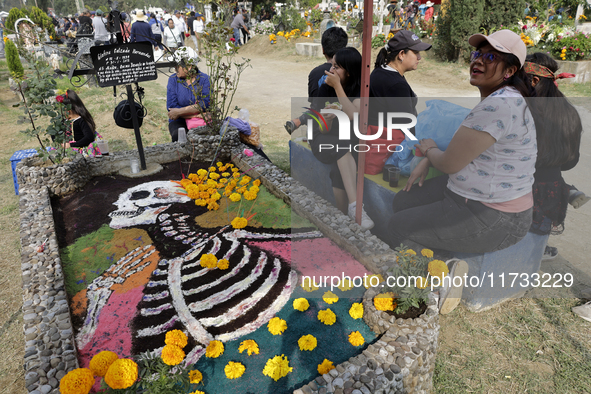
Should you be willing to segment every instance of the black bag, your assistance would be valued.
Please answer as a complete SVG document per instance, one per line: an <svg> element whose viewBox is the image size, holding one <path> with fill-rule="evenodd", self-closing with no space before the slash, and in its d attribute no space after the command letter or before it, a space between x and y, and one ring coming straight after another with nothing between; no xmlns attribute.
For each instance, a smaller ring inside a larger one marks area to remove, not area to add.
<svg viewBox="0 0 591 394"><path fill-rule="evenodd" d="M133 129L133 123L129 104L127 100L122 100L116 107L113 114L114 119L117 125L120 127L128 129ZM135 101L135 107L138 118L138 126L141 127L143 122L143 119L145 115L144 107L139 103Z"/></svg>

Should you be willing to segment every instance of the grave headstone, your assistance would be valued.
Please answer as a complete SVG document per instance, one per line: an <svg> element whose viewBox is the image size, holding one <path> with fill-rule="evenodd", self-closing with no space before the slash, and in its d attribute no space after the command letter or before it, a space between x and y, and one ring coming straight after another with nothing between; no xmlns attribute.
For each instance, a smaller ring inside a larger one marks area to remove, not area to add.
<svg viewBox="0 0 591 394"><path fill-rule="evenodd" d="M114 86L157 79L157 72L151 43L147 42L140 42L120 45L96 46L92 47L90 50L99 86L102 87Z"/></svg>

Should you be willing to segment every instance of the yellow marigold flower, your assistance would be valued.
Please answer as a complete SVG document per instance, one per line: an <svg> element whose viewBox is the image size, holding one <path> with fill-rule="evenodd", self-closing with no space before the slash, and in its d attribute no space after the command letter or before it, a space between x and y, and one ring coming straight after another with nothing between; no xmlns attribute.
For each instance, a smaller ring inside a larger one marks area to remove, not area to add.
<svg viewBox="0 0 591 394"><path fill-rule="evenodd" d="M79 368L73 370L69 372L61 379L60 384L60 392L63 394L88 394L95 382L95 379L91 370L86 368Z"/></svg>
<svg viewBox="0 0 591 394"><path fill-rule="evenodd" d="M252 191L245 191L244 194L243 193L245 199L251 201L257 198L257 193Z"/></svg>
<svg viewBox="0 0 591 394"><path fill-rule="evenodd" d="M198 176L202 178L207 174L207 170L203 169L199 169L197 172Z"/></svg>
<svg viewBox="0 0 591 394"><path fill-rule="evenodd" d="M213 167L209 167L209 172L214 172L218 169L216 167L212 166Z"/></svg>
<svg viewBox="0 0 591 394"><path fill-rule="evenodd" d="M260 190L258 186L253 185L248 189L253 192L258 193Z"/></svg>
<svg viewBox="0 0 591 394"><path fill-rule="evenodd" d="M206 183L210 188L217 188L217 183L216 181L212 179L208 179Z"/></svg>
<svg viewBox="0 0 591 394"><path fill-rule="evenodd" d="M232 193L231 195L230 193L229 199L233 202L237 202L241 200L241 195L237 193Z"/></svg>
<svg viewBox="0 0 591 394"><path fill-rule="evenodd" d="M218 340L213 340L207 346L205 355L209 358L216 358L223 354L224 350L224 346L222 342Z"/></svg>
<svg viewBox="0 0 591 394"><path fill-rule="evenodd" d="M427 278L420 276L422 277L418 277L416 281L416 287L420 289L424 289L428 286L428 282Z"/></svg>
<svg viewBox="0 0 591 394"><path fill-rule="evenodd" d="M251 177L250 177L246 175L244 175L242 179L241 179L239 183L242 185L246 185L247 184L251 181Z"/></svg>
<svg viewBox="0 0 591 394"><path fill-rule="evenodd" d="M105 383L112 389L125 389L130 387L134 384L138 377L138 366L132 359L118 359L113 362L109 368L104 378Z"/></svg>
<svg viewBox="0 0 591 394"><path fill-rule="evenodd" d="M240 229L246 227L246 226L248 223L247 219L241 217L237 217L232 220L231 224L234 229Z"/></svg>
<svg viewBox="0 0 591 394"><path fill-rule="evenodd" d="M197 174L193 173L191 173L188 175L188 179L189 179L193 182L197 182L200 178Z"/></svg>
<svg viewBox="0 0 591 394"><path fill-rule="evenodd" d="M176 330L168 331L165 336L165 344L168 345L172 345L177 346L182 349L183 348L188 345L188 339L186 335L180 330Z"/></svg>
<svg viewBox="0 0 591 394"><path fill-rule="evenodd" d="M250 357L253 353L258 355L259 353L259 348L257 342L253 340L248 340L242 341L238 350L241 354L245 349Z"/></svg>
<svg viewBox="0 0 591 394"><path fill-rule="evenodd" d="M312 280L309 280L308 282L304 284L303 282L301 285L302 289L306 291L307 292L312 292L317 290L320 288L315 286Z"/></svg>
<svg viewBox="0 0 591 394"><path fill-rule="evenodd" d="M341 282L338 287L341 291L348 291L352 289L353 287L352 281L350 279L346 279L342 281Z"/></svg>
<svg viewBox="0 0 591 394"><path fill-rule="evenodd" d="M207 207L209 211L210 210L214 210L214 211L219 209L219 204L215 202L210 202Z"/></svg>
<svg viewBox="0 0 591 394"><path fill-rule="evenodd" d="M363 304L361 303L353 303L349 311L350 316L354 319L358 319L363 317L364 309Z"/></svg>
<svg viewBox="0 0 591 394"><path fill-rule="evenodd" d="M225 366L224 370L225 374L228 379L234 379L238 378L242 376L245 370L245 369L244 365L238 362L235 362L231 361Z"/></svg>
<svg viewBox="0 0 591 394"><path fill-rule="evenodd" d="M432 258L433 256L433 251L429 249L422 249L421 251L421 255L425 257Z"/></svg>
<svg viewBox="0 0 591 394"><path fill-rule="evenodd" d="M337 302L339 298L338 297L338 296L330 291L328 291L324 293L323 298L324 302L325 302L328 304L332 304Z"/></svg>
<svg viewBox="0 0 591 394"><path fill-rule="evenodd" d="M222 167L223 165L223 163L221 162L217 162L216 165L218 167Z"/></svg>
<svg viewBox="0 0 591 394"><path fill-rule="evenodd" d="M233 178L239 178L240 176L240 172L239 174L238 169L232 169L232 171L236 170L233 175Z"/></svg>
<svg viewBox="0 0 591 394"><path fill-rule="evenodd" d="M328 308L328 309L324 310L320 310L317 315L318 320L319 320L326 325L331 325L335 323L336 321L336 316L333 311Z"/></svg>
<svg viewBox="0 0 591 394"><path fill-rule="evenodd" d="M323 375L330 372L331 370L335 368L332 361L327 360L329 359L324 359L324 361L320 364L319 364L317 369L320 374Z"/></svg>
<svg viewBox="0 0 591 394"><path fill-rule="evenodd" d="M354 346L360 346L364 344L366 342L365 341L362 335L359 331L353 331L349 336L349 342Z"/></svg>
<svg viewBox="0 0 591 394"><path fill-rule="evenodd" d="M246 186L243 186L241 187L237 189L236 188L236 192L242 194L246 192L247 190Z"/></svg>
<svg viewBox="0 0 591 394"><path fill-rule="evenodd" d="M193 384L198 384L202 381L203 377L202 373L198 370L191 370L190 372L189 370L189 375L190 383Z"/></svg>
<svg viewBox="0 0 591 394"><path fill-rule="evenodd" d="M268 360L263 370L263 374L270 377L276 381L285 376L289 373L293 371L293 367L289 367L289 362L287 358L283 354L280 356L276 355L276 356Z"/></svg>
<svg viewBox="0 0 591 394"><path fill-rule="evenodd" d="M226 185L228 181L228 179L223 178L219 180L219 182L222 186L222 187Z"/></svg>
<svg viewBox="0 0 591 394"><path fill-rule="evenodd" d="M303 298L298 298L293 301L293 308L301 312L306 311L309 307L309 303L307 299Z"/></svg>
<svg viewBox="0 0 591 394"><path fill-rule="evenodd" d="M278 317L273 317L268 323L268 331L274 335L281 335L287 328L287 326L286 321Z"/></svg>
<svg viewBox="0 0 591 394"><path fill-rule="evenodd" d="M184 360L185 354L183 350L179 346L173 345L166 345L162 350L161 358L165 364L173 366L179 364Z"/></svg>
<svg viewBox="0 0 591 394"><path fill-rule="evenodd" d="M203 255L202 255L200 260L200 264L202 267L211 269L216 268L218 260L213 254L205 254Z"/></svg>
<svg viewBox="0 0 591 394"><path fill-rule="evenodd" d="M205 392L198 390L195 391L191 393L188 394L205 394Z"/></svg>
<svg viewBox="0 0 591 394"><path fill-rule="evenodd" d="M402 252L402 254L411 255L416 255L416 252L414 250L410 249L407 250Z"/></svg>
<svg viewBox="0 0 591 394"><path fill-rule="evenodd" d="M394 295L391 291L386 293L381 293L374 297L374 306L375 306L377 310L384 311L393 311L395 307L394 299Z"/></svg>
<svg viewBox="0 0 591 394"><path fill-rule="evenodd" d="M261 183L260 179L255 179L257 180L253 181L253 185L258 187L262 184Z"/></svg>
<svg viewBox="0 0 591 394"><path fill-rule="evenodd" d="M239 170L236 166L235 168L233 164L231 165L230 165L232 173L233 172L238 172Z"/></svg>
<svg viewBox="0 0 591 394"><path fill-rule="evenodd" d="M92 358L89 364L89 368L95 376L104 377L109 367L113 362L119 358L117 354L111 351L101 351Z"/></svg>
<svg viewBox="0 0 591 394"><path fill-rule="evenodd" d="M189 185L193 184L191 180L185 178L180 181L181 186L184 188L185 188Z"/></svg>
<svg viewBox="0 0 591 394"><path fill-rule="evenodd" d="M220 175L214 172L211 172L209 176L210 178L211 179L216 180L220 178Z"/></svg>
<svg viewBox="0 0 591 394"><path fill-rule="evenodd" d="M188 190L187 196L192 199L197 199L200 197L200 193L199 193L198 189L194 188L190 190Z"/></svg>
<svg viewBox="0 0 591 394"><path fill-rule="evenodd" d="M301 351L310 351L314 350L317 346L317 339L312 335L308 334L301 337L298 341L298 345Z"/></svg>
<svg viewBox="0 0 591 394"><path fill-rule="evenodd" d="M230 176L231 174L228 172L223 172L221 175L226 178Z"/></svg>
<svg viewBox="0 0 591 394"><path fill-rule="evenodd" d="M219 200L221 197L221 195L217 192L216 192L212 194L211 197L212 200L215 201Z"/></svg>
<svg viewBox="0 0 591 394"><path fill-rule="evenodd" d="M195 201L195 205L200 206L206 206L207 204L206 200L199 198L201 199L196 199Z"/></svg>
<svg viewBox="0 0 591 394"><path fill-rule="evenodd" d="M432 260L428 265L428 270L429 274L433 277L438 277L442 279L449 274L449 269L446 263L441 260Z"/></svg>
<svg viewBox="0 0 591 394"><path fill-rule="evenodd" d="M217 268L223 270L225 270L229 268L229 261L226 259L220 259L217 263Z"/></svg>
<svg viewBox="0 0 591 394"><path fill-rule="evenodd" d="M382 283L384 280L381 274L376 275L368 275L366 281L364 281L364 286L367 290L368 289L371 287L372 287L372 283L376 283L374 282L376 281L371 279L374 278L374 277L378 279L378 283Z"/></svg>

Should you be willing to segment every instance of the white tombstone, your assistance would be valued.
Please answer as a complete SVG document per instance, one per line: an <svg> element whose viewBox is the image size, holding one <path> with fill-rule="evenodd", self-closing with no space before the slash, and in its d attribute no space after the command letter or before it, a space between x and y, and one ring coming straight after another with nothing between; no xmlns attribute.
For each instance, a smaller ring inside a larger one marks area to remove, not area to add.
<svg viewBox="0 0 591 394"><path fill-rule="evenodd" d="M212 8L211 4L207 4L209 5L204 5L205 19L206 23L212 22L213 18L212 12Z"/></svg>

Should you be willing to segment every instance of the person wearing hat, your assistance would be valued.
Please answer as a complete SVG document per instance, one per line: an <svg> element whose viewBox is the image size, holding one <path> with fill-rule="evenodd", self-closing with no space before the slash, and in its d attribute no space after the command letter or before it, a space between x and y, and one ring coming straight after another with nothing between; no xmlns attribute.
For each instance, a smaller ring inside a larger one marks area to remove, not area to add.
<svg viewBox="0 0 591 394"><path fill-rule="evenodd" d="M178 141L178 131L181 127L188 131L187 120L191 120L191 123L199 122L200 125L205 125L206 112L209 107L210 99L210 83L208 75L199 70L197 65L199 60L197 53L191 47L179 47L174 54L174 59L176 63L176 73L169 77L167 88L167 105L169 121L169 131L173 142Z"/></svg>
<svg viewBox="0 0 591 394"><path fill-rule="evenodd" d="M424 18L427 22L433 17L434 9L433 7L434 3L430 1L427 1L425 5L426 5L426 8Z"/></svg>
<svg viewBox="0 0 591 394"><path fill-rule="evenodd" d="M95 13L95 17L93 20L94 35L95 45L110 45L110 34L107 29L107 19L103 17L103 12L101 9L97 9Z"/></svg>
<svg viewBox="0 0 591 394"><path fill-rule="evenodd" d="M394 215L388 225L387 242L392 246L424 247L452 252L483 253L504 249L520 241L527 233L532 222L532 191L537 153L536 130L537 109L529 104L528 98L533 94L523 67L526 56L526 47L519 35L509 30L500 30L488 36L477 34L470 37L468 43L476 49L471 54L470 71L470 83L479 89L481 100L465 119L453 136L446 150L442 151L432 139L422 139L415 145L425 157L413 171L403 191L396 194L393 204ZM429 165L446 174L424 181ZM464 261L461 271L466 268ZM418 185L412 185L418 179Z"/></svg>
<svg viewBox="0 0 591 394"><path fill-rule="evenodd" d="M85 8L86 9L83 9L80 17L79 20L80 25L78 31L79 34L92 34L93 32L93 23L91 17L90 19L90 14L89 10Z"/></svg>
<svg viewBox="0 0 591 394"><path fill-rule="evenodd" d="M380 51L377 56L374 68L370 77L370 87L369 96L375 98L370 101L368 124L376 127L387 125L386 121L383 117L388 112L392 112L391 108L395 106L398 112L417 114L416 108L417 96L404 77L406 73L417 69L421 58L420 52L431 49L431 45L421 41L416 34L408 30L399 30ZM398 140L403 141L404 137L401 131L396 131ZM408 123L405 119L402 123ZM380 112L382 117L381 121Z"/></svg>
<svg viewBox="0 0 591 394"><path fill-rule="evenodd" d="M147 22L148 18L142 10L136 12L136 21L132 24L131 28L130 37L130 42L143 42L147 41L151 43L156 49L157 47L155 37L150 26Z"/></svg>

